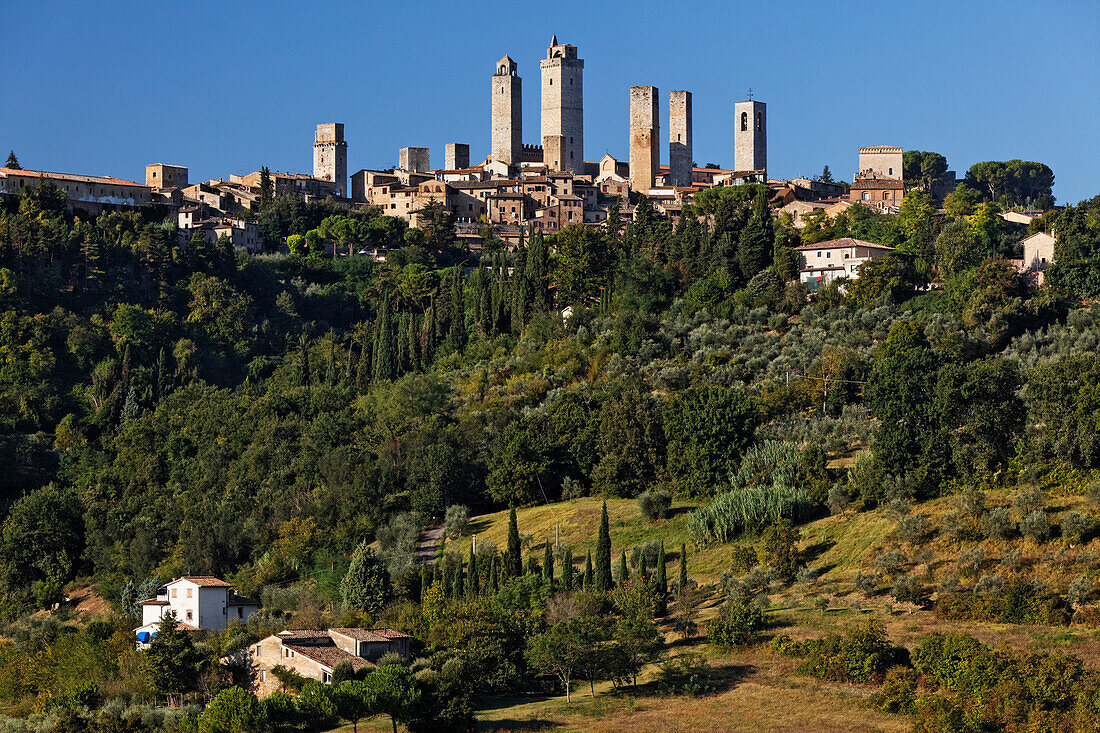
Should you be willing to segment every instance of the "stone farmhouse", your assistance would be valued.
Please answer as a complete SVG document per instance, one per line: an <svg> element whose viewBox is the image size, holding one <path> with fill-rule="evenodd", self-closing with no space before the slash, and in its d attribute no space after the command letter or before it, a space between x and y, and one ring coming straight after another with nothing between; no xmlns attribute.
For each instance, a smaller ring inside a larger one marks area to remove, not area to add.
<svg viewBox="0 0 1100 733"><path fill-rule="evenodd" d="M154 198L151 187L131 181L105 176L93 176L7 168L0 168L0 195L19 196L26 189L35 189L50 182L66 193L69 208L79 208L95 213L106 209L138 207L153 202Z"/></svg>
<svg viewBox="0 0 1100 733"><path fill-rule="evenodd" d="M342 662L349 662L355 670L373 666L385 654L392 652L404 657L409 656L409 636L394 629L335 628L324 630L286 630L270 636L247 648L243 653L255 676L254 688L258 695L264 696L279 689L279 681L271 672L278 665L291 670L309 679L329 683L335 667Z"/></svg>
<svg viewBox="0 0 1100 733"><path fill-rule="evenodd" d="M173 613L183 629L191 630L221 630L231 623L244 623L260 609L257 602L236 593L229 583L212 576L185 576L169 582L154 598L141 600L142 616L142 625L135 630L139 648L147 645L155 635L163 618Z"/></svg>
<svg viewBox="0 0 1100 733"><path fill-rule="evenodd" d="M838 278L858 279L859 273L859 265L892 251L894 248L850 237L846 237L813 244L802 245L795 249L799 256L799 278L813 293Z"/></svg>

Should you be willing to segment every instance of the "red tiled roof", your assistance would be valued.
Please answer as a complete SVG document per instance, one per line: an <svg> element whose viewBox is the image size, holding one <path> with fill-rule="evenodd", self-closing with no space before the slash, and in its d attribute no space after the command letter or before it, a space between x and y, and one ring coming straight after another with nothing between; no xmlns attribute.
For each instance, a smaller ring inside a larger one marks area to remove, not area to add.
<svg viewBox="0 0 1100 733"><path fill-rule="evenodd" d="M184 580L188 581L196 585L206 587L230 587L231 584L214 576L183 576L175 580Z"/></svg>
<svg viewBox="0 0 1100 733"><path fill-rule="evenodd" d="M894 248L850 237L842 238L820 242L815 244L807 244L794 248L799 251L814 250L833 249L851 247L864 247L885 250L893 250Z"/></svg>
<svg viewBox="0 0 1100 733"><path fill-rule="evenodd" d="M77 182L93 183L109 185L139 186L145 188L143 184L112 177L80 175L20 169L15 169L0 167L0 175L21 176L65 180Z"/></svg>
<svg viewBox="0 0 1100 733"><path fill-rule="evenodd" d="M283 643L285 647L304 657L311 659L330 669L334 669L337 664L346 661L350 663L354 669L358 669L373 665L366 660L349 653L338 647L330 640L328 644L315 645L307 644Z"/></svg>
<svg viewBox="0 0 1100 733"><path fill-rule="evenodd" d="M334 628L329 630L360 641L387 641L391 639L404 638L410 638L409 635L391 628L367 629L359 628Z"/></svg>

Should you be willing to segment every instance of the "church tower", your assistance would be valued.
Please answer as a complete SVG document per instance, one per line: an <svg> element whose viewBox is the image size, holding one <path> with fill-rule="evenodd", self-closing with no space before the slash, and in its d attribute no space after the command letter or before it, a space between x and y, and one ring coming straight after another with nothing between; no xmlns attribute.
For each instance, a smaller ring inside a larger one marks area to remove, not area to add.
<svg viewBox="0 0 1100 733"><path fill-rule="evenodd" d="M552 170L566 170L576 173L583 173L584 166L583 145L583 61L577 57L577 47L558 43L555 34L547 51L547 57L540 62L541 74L541 134L544 151L544 162Z"/></svg>
<svg viewBox="0 0 1100 733"><path fill-rule="evenodd" d="M313 177L336 182L336 194L341 197L347 197L347 144L344 138L344 125L340 123L325 123L317 125L315 133Z"/></svg>
<svg viewBox="0 0 1100 733"><path fill-rule="evenodd" d="M735 103L735 152L734 167L736 171L764 171L766 181L767 159L767 123L766 104L752 99L750 93L750 100Z"/></svg>
<svg viewBox="0 0 1100 733"><path fill-rule="evenodd" d="M506 55L497 64L495 73L492 80L492 90L491 157L494 162L501 162L511 165L518 165L522 148L522 120L521 79L518 75L516 62Z"/></svg>

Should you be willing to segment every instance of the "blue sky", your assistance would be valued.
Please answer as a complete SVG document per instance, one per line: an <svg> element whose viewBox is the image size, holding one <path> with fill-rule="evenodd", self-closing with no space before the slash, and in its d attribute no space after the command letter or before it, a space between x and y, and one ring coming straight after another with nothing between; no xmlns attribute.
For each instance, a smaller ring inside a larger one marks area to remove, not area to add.
<svg viewBox="0 0 1100 733"><path fill-rule="evenodd" d="M193 181L252 171L265 164L276 170L310 171L313 128L320 122L344 122L351 171L392 166L402 145L430 146L433 165L441 165L445 142L467 142L476 161L488 154L490 79L496 60L507 53L517 61L524 81L524 141L539 142L538 64L552 35L577 46L585 64L585 157L595 161L605 152L627 158L628 86L649 83L661 89L665 117L669 89L693 91L695 160L732 164L733 105L751 89L769 108L769 172L774 178L818 174L826 163L838 178L851 179L860 145L888 144L942 152L960 174L978 160L1021 158L1045 162L1055 170L1057 200L1070 203L1100 193L1100 3L1093 0L1022 2L704 2L386 2L62 2L3 0L0 5L5 50L0 54L0 148L14 148L24 167L142 179L146 162L187 164ZM667 135L662 131L662 162L667 164Z"/></svg>

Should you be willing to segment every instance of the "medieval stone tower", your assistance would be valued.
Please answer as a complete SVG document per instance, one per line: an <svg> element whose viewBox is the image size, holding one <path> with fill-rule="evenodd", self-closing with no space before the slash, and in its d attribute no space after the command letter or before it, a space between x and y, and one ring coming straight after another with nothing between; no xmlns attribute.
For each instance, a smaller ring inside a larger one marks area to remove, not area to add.
<svg viewBox="0 0 1100 733"><path fill-rule="evenodd" d="M459 170L469 168L470 160L470 156L469 145L464 143L448 143L445 147L445 169L450 170Z"/></svg>
<svg viewBox="0 0 1100 733"><path fill-rule="evenodd" d="M669 130L669 184L679 187L686 187L692 184L693 151L692 134L692 95L690 91L670 91Z"/></svg>
<svg viewBox="0 0 1100 733"><path fill-rule="evenodd" d="M540 62L541 74L541 134L544 150L544 162L553 170L566 170L576 173L583 173L583 93L582 86L584 62L577 57L577 47L558 43L555 34L547 51L547 58Z"/></svg>
<svg viewBox="0 0 1100 733"><path fill-rule="evenodd" d="M735 103L735 151L734 168L738 171L765 171L766 179L767 159L767 125L766 104L761 101L751 100Z"/></svg>
<svg viewBox="0 0 1100 733"><path fill-rule="evenodd" d="M344 198L347 194L347 144L344 138L344 125L340 123L326 123L317 125L315 133L313 175L314 177L336 182L336 194Z"/></svg>
<svg viewBox="0 0 1100 733"><path fill-rule="evenodd" d="M514 165L519 163L522 146L522 122L521 77L517 74L517 63L507 55L498 61L492 82L491 129L491 156L493 161Z"/></svg>
<svg viewBox="0 0 1100 733"><path fill-rule="evenodd" d="M630 133L629 148L630 170L630 189L647 194L654 183L654 177L658 171L660 163L659 90L653 86L631 86L630 91L630 108L629 125Z"/></svg>

